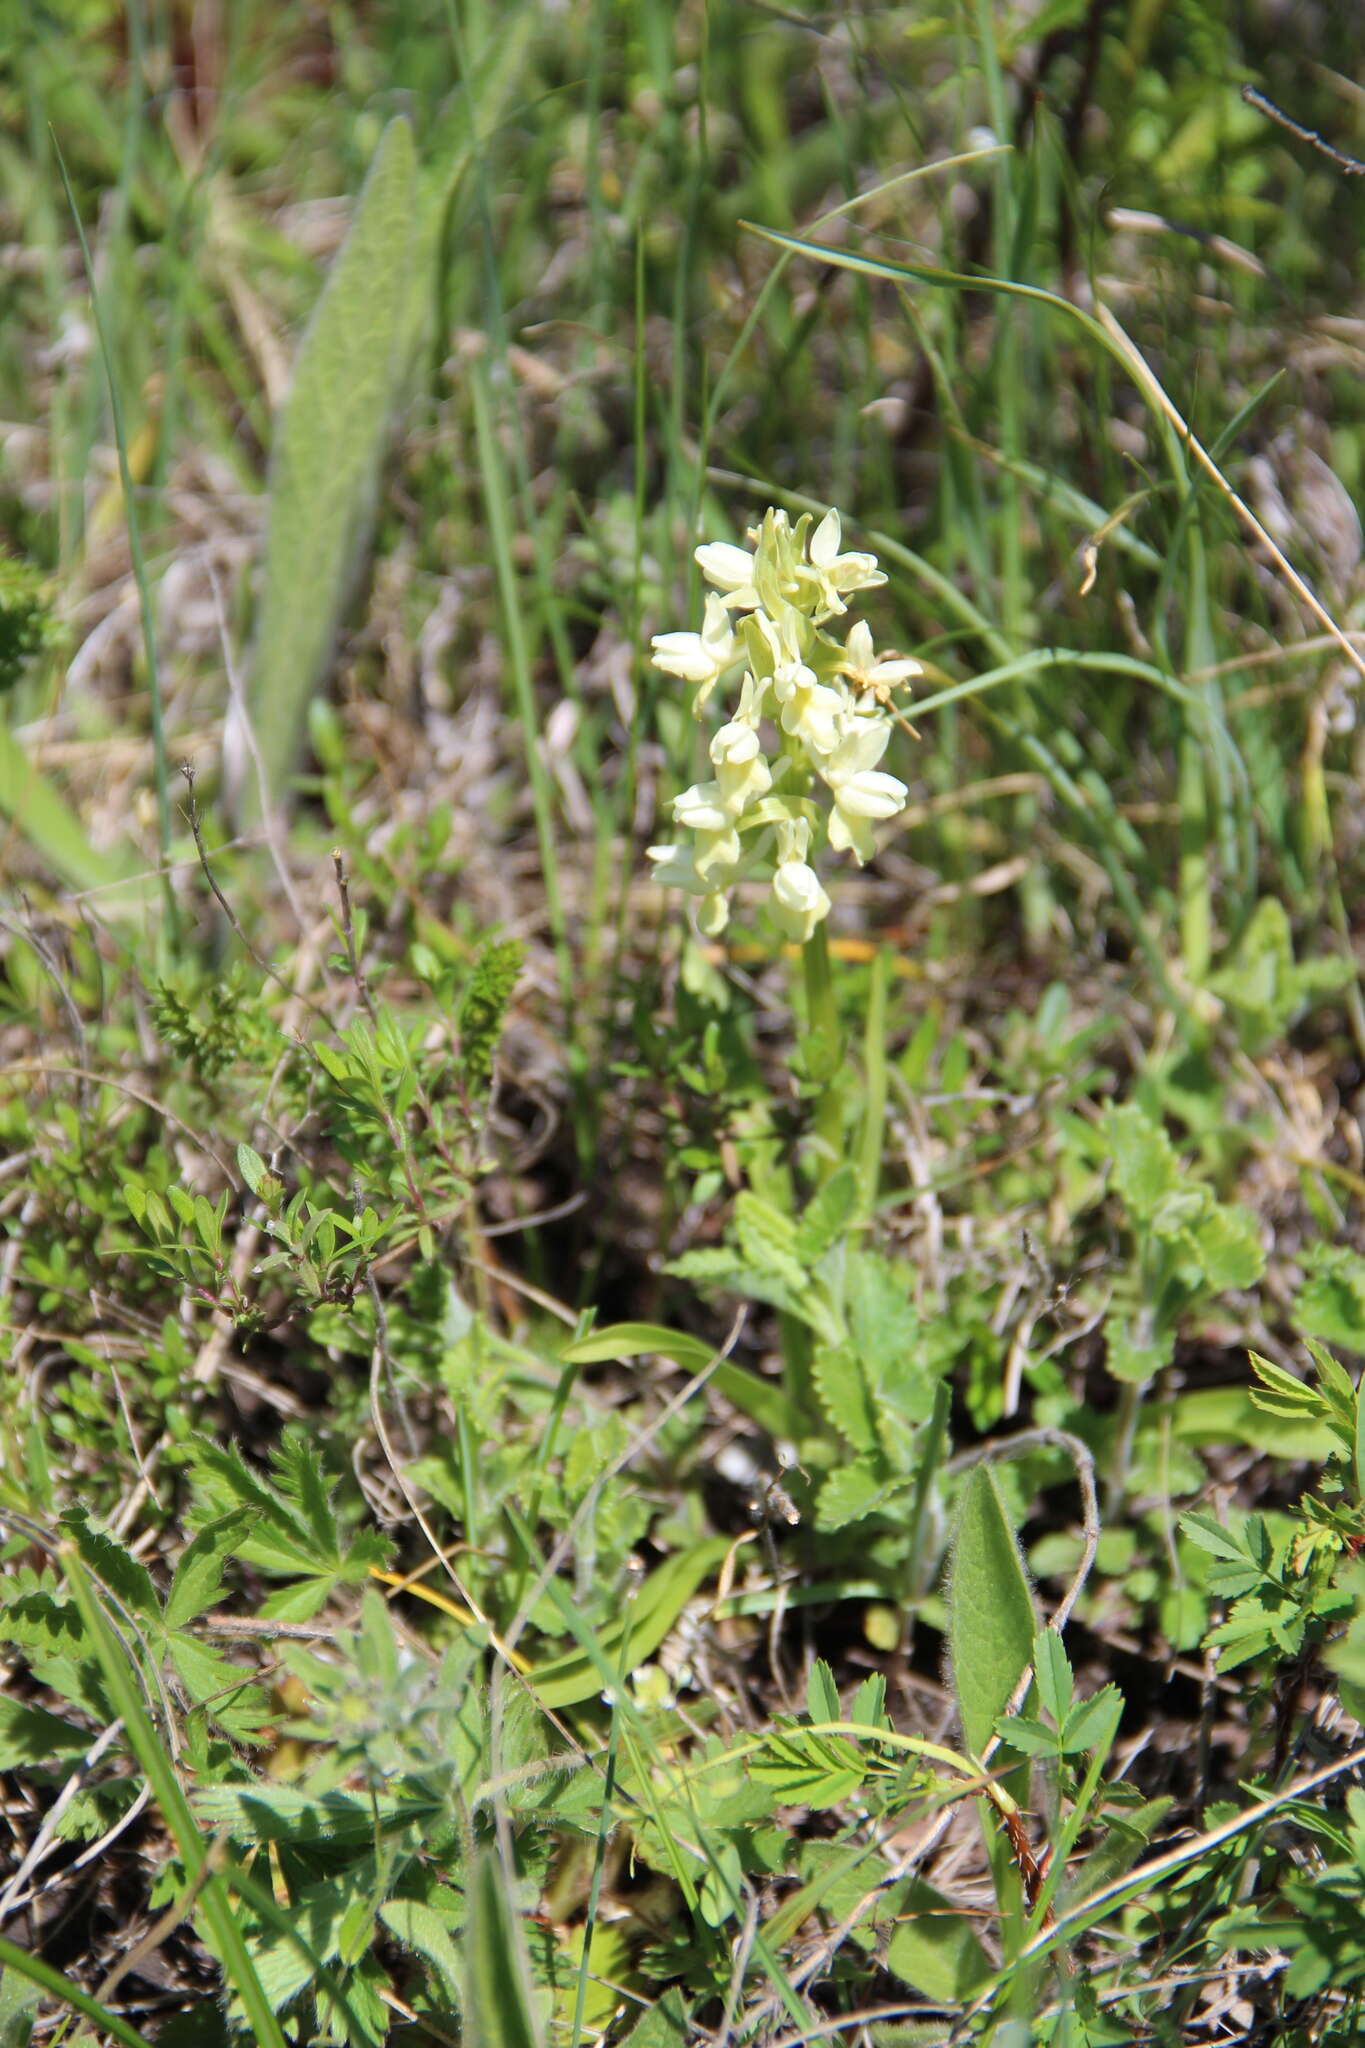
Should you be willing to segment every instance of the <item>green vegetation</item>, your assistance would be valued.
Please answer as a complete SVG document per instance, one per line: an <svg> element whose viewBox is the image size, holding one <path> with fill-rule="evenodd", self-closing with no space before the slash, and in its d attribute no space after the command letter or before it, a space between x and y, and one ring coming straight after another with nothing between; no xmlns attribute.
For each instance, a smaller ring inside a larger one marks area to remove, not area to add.
<svg viewBox="0 0 1365 2048"><path fill-rule="evenodd" d="M1365 2033L1365 1185L1358 700L1365 664L1362 132L1350 9L1178 0L852 8L425 0L389 7L57 1L8 13L0 111L6 321L0 343L0 1778L0 2048L463 2043L504 2048L869 2041L874 2048L1349 2047Z"/></svg>

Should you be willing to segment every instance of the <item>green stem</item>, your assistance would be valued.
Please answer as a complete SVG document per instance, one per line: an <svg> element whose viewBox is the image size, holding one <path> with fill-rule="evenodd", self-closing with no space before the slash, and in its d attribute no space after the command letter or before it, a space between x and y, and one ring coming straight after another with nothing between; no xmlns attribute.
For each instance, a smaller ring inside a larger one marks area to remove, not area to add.
<svg viewBox="0 0 1365 2048"><path fill-rule="evenodd" d="M844 1047L835 998L826 925L820 923L802 948L808 1035L807 1071L818 1085L813 1123L816 1142L816 1183L821 1186L841 1162L843 1146L844 1068Z"/></svg>

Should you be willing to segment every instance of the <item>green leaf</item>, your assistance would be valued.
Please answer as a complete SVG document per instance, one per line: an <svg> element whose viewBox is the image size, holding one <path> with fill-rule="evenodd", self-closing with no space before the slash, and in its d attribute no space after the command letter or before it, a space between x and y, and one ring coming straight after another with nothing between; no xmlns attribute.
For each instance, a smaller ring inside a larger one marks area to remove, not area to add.
<svg viewBox="0 0 1365 2048"><path fill-rule="evenodd" d="M1065 1754L1078 1754L1094 1749L1107 1749L1114 1739L1123 1710L1124 1700L1117 1687L1110 1684L1074 1708L1066 1722L1063 1734L1062 1748Z"/></svg>
<svg viewBox="0 0 1365 2048"><path fill-rule="evenodd" d="M1059 1729L1064 1725L1070 1712L1074 1693L1073 1675L1062 1640L1054 1628L1041 1630L1035 1639L1032 1655L1040 1705L1052 1718Z"/></svg>
<svg viewBox="0 0 1365 2048"><path fill-rule="evenodd" d="M97 852L77 816L30 761L22 745L7 731L0 727L0 810L53 872L72 889L107 891L111 883L128 881L134 866L131 855ZM130 910L137 908L145 891L129 881L126 888L101 896L101 911L107 911L116 898Z"/></svg>
<svg viewBox="0 0 1365 2048"><path fill-rule="evenodd" d="M682 1991L675 1985L659 1999L645 2006L640 2018L623 2038L620 2048L686 2048L690 2037L688 2008Z"/></svg>
<svg viewBox="0 0 1365 2048"><path fill-rule="evenodd" d="M177 1565L164 1612L165 1626L172 1630L181 1628L215 1603L220 1591L223 1567L250 1523L250 1516L240 1508L215 1518L201 1528L183 1552Z"/></svg>
<svg viewBox="0 0 1365 2048"><path fill-rule="evenodd" d="M143 1622L161 1623L161 1608L149 1573L116 1539L89 1524L84 1509L71 1508L61 1518L63 1530L70 1536L83 1562L109 1593Z"/></svg>
<svg viewBox="0 0 1365 2048"><path fill-rule="evenodd" d="M236 1149L237 1164L244 1183L253 1195L258 1194L261 1186L268 1174L266 1163L254 1149L245 1143L239 1143Z"/></svg>
<svg viewBox="0 0 1365 2048"><path fill-rule="evenodd" d="M298 354L291 386L273 441L261 608L250 694L253 720L268 790L277 797L301 739L309 701L323 680L337 631L372 523L380 468L409 347L417 212L416 162L411 128L397 118L383 130L344 245L333 266ZM254 780L244 801L249 815L257 809Z"/></svg>
<svg viewBox="0 0 1365 2048"><path fill-rule="evenodd" d="M42 1998L42 1988L11 1967L0 1969L0 2048L28 2048L36 2017L36 2009Z"/></svg>
<svg viewBox="0 0 1365 2048"><path fill-rule="evenodd" d="M651 1574L621 1617L592 1637L564 1593L564 1612L585 1647L535 1667L526 1676L544 1706L556 1708L576 1704L602 1691L616 1680L616 1662L624 1641L628 1641L628 1672L649 1659L664 1641L690 1597L730 1551L731 1539L720 1537L704 1540L670 1557ZM585 1642L592 1641L596 1654L589 1654Z"/></svg>
<svg viewBox="0 0 1365 2048"><path fill-rule="evenodd" d="M1113 1183L1134 1221L1150 1222L1162 1198L1180 1188L1182 1177L1178 1160L1167 1134L1139 1108L1131 1103L1108 1109L1100 1120L1099 1131L1111 1149L1114 1165Z"/></svg>
<svg viewBox="0 0 1365 2048"><path fill-rule="evenodd" d="M260 1741L262 1728L271 1715L270 1701L250 1672L233 1664L223 1652L182 1633L170 1636L167 1647L172 1664L192 1702L206 1709L212 1722L238 1742L250 1743Z"/></svg>
<svg viewBox="0 0 1365 2048"><path fill-rule="evenodd" d="M485 1847L476 1853L470 1886L470 1907L465 1949L466 2039L469 2048L540 2048L528 1994L528 1976L517 1922L509 1899L510 1883L495 1849Z"/></svg>
<svg viewBox="0 0 1365 2048"><path fill-rule="evenodd" d="M1214 1292L1250 1288L1264 1270L1265 1259L1258 1220L1248 1209L1222 1204L1212 1206L1196 1230L1196 1245L1207 1283Z"/></svg>
<svg viewBox="0 0 1365 2048"><path fill-rule="evenodd" d="M1360 1352L1365 1350L1365 1257L1347 1246L1322 1243L1307 1247L1300 1258L1306 1275L1294 1301L1294 1321L1302 1333Z"/></svg>
<svg viewBox="0 0 1365 2048"><path fill-rule="evenodd" d="M736 1197L734 1211L735 1237L745 1264L757 1273L771 1277L798 1299L809 1290L810 1277L799 1256L797 1228L791 1219L748 1189L742 1189Z"/></svg>
<svg viewBox="0 0 1365 2048"><path fill-rule="evenodd" d="M1029 1662L1037 1626L1033 1603L1018 1546L988 1465L977 1465L965 1481L959 1508L949 1581L949 1639L953 1677L967 1749L978 1755L991 1736Z"/></svg>
<svg viewBox="0 0 1365 2048"><path fill-rule="evenodd" d="M863 1458L880 1464L881 1434L875 1394L855 1345L848 1343L819 1346L812 1357L811 1372L815 1393L828 1423Z"/></svg>
<svg viewBox="0 0 1365 2048"><path fill-rule="evenodd" d="M860 1789L868 1772L856 1745L844 1739L813 1735L808 1729L793 1727L769 1732L763 1744L749 1759L749 1775L781 1804L808 1806L817 1811L842 1804Z"/></svg>
<svg viewBox="0 0 1365 2048"><path fill-rule="evenodd" d="M890 1478L882 1467L864 1459L853 1461L838 1467L823 1480L817 1497L816 1524L820 1530L830 1531L844 1527L877 1511L906 1489L905 1483Z"/></svg>
<svg viewBox="0 0 1365 2048"><path fill-rule="evenodd" d="M715 1356L714 1348L699 1338L648 1323L636 1322L609 1325L568 1346L561 1355L566 1363L586 1364L624 1360L644 1355L657 1355L673 1359L684 1371L694 1374L705 1369ZM722 1359L711 1373L711 1383L717 1391L777 1441L796 1439L802 1424L797 1409L776 1383L764 1380L744 1367Z"/></svg>
<svg viewBox="0 0 1365 2048"><path fill-rule="evenodd" d="M807 1685L807 1712L812 1722L832 1722L842 1718L838 1692L831 1667L823 1659L815 1659L812 1664Z"/></svg>
<svg viewBox="0 0 1365 2048"><path fill-rule="evenodd" d="M55 1759L83 1754L91 1745L93 1738L90 1732L64 1720L42 1708L0 1696L0 1771L9 1771L23 1766L47 1763Z"/></svg>
<svg viewBox="0 0 1365 2048"><path fill-rule="evenodd" d="M795 1249L798 1260L807 1267L813 1267L845 1234L856 1210L858 1195L857 1177L852 1166L844 1165L837 1169L823 1185L804 1211L796 1233Z"/></svg>
<svg viewBox="0 0 1365 2048"><path fill-rule="evenodd" d="M406 1948L422 1957L433 1969L447 1998L457 2005L461 2002L463 1973L459 1951L449 1931L446 1919L432 1905L416 1899L396 1898L385 1902L379 1909L379 1919Z"/></svg>
<svg viewBox="0 0 1365 2048"><path fill-rule="evenodd" d="M906 1894L886 1956L887 1967L900 1980L940 2005L951 2009L962 2006L991 1975L991 1965L966 1916L926 1882L915 1881Z"/></svg>

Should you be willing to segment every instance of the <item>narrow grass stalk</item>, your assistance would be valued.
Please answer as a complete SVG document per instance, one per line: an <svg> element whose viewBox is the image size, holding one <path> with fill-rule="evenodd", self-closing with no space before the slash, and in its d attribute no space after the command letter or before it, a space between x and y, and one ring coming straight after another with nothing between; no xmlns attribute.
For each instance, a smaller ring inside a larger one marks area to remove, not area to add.
<svg viewBox="0 0 1365 2048"><path fill-rule="evenodd" d="M541 748L522 598L513 561L509 494L496 437L487 368L480 358L471 366L470 387L495 574L502 606L517 713L521 728L550 928L556 954L566 1012L566 1039L573 1039L572 1021L576 1008L573 969L568 947L555 838L552 792Z"/></svg>
<svg viewBox="0 0 1365 2048"><path fill-rule="evenodd" d="M252 1960L228 1896L222 1870L216 1866L173 1765L150 1720L134 1672L105 1615L88 1572L73 1545L65 1542L58 1553L74 1600L95 1648L112 1705L123 1720L130 1746L147 1779L190 1878L201 1885L201 1911L227 1979L239 1997L256 2041L266 2048L286 2048L285 2039Z"/></svg>
<svg viewBox="0 0 1365 2048"><path fill-rule="evenodd" d="M179 917L170 874L172 830L169 796L169 772L156 641L156 630L115 364L85 233L62 152L53 137L59 168L79 241L107 381L133 572L138 593L149 691L162 891L171 950L179 948Z"/></svg>

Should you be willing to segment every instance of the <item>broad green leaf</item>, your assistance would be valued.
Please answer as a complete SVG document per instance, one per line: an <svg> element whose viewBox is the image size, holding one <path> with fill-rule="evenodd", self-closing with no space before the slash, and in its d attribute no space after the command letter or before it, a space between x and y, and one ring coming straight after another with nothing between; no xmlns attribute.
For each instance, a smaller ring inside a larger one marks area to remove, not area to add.
<svg viewBox="0 0 1365 2048"><path fill-rule="evenodd" d="M682 1991L675 1985L661 1998L646 2006L641 2016L622 2040L621 2048L687 2048L689 2037L689 2021L688 2008Z"/></svg>
<svg viewBox="0 0 1365 2048"><path fill-rule="evenodd" d="M8 1968L0 1969L0 2048L28 2048L36 2017L36 2009L43 1995L42 1987L26 1978L19 1970Z"/></svg>
<svg viewBox="0 0 1365 2048"><path fill-rule="evenodd" d="M469 1891L470 1904L465 1951L465 2038L468 2048L539 2048L528 1992L528 1980L518 1924L509 1899L509 1880L495 1849L486 1846L476 1854Z"/></svg>
<svg viewBox="0 0 1365 2048"><path fill-rule="evenodd" d="M244 1843L363 1845L374 1840L376 1828L386 1832L427 1820L442 1810L439 1795L400 1797L385 1793L354 1793L336 1789L319 1794L295 1787L261 1781L248 1785L203 1786L194 1791L193 1810L209 1829L225 1828Z"/></svg>
<svg viewBox="0 0 1365 2048"><path fill-rule="evenodd" d="M962 2006L991 1975L991 1965L966 1916L927 1883L913 1882L901 1906L898 1922L886 1955L886 1965L895 1977L939 2004L951 2008Z"/></svg>
<svg viewBox="0 0 1365 2048"><path fill-rule="evenodd" d="M1174 1354L1175 1334L1172 1330L1139 1339L1118 1313L1105 1318L1106 1368L1114 1378L1130 1383L1145 1384L1169 1363Z"/></svg>
<svg viewBox="0 0 1365 2048"><path fill-rule="evenodd" d="M77 815L35 766L16 737L0 727L0 810L59 879L78 891L101 889L101 910L108 910L116 901L132 908L141 900L141 886L129 880L135 864L128 853L99 852L91 843ZM118 883L125 886L111 891L109 885Z"/></svg>
<svg viewBox="0 0 1365 2048"><path fill-rule="evenodd" d="M694 1374L705 1369L715 1356L715 1350L702 1339L643 1322L609 1325L568 1346L561 1355L566 1362L584 1364L623 1360L645 1355L657 1355L673 1359L684 1371ZM718 1392L777 1441L794 1439L800 1432L800 1415L779 1386L726 1359L715 1365L710 1382Z"/></svg>
<svg viewBox="0 0 1365 2048"><path fill-rule="evenodd" d="M267 537L255 660L250 689L251 710L269 792L277 801L303 733L308 704L322 682L373 520L381 464L411 343L413 265L417 228L416 162L411 128L399 118L384 129L345 239L302 342L272 448ZM257 808L254 780L244 794L248 814Z"/></svg>
<svg viewBox="0 0 1365 2048"><path fill-rule="evenodd" d="M1030 1660L1037 1626L1034 1607L1018 1546L990 1469L984 1462L973 1469L964 1485L958 1513L949 1581L949 1637L953 1677L967 1749L978 1755L990 1738Z"/></svg>
<svg viewBox="0 0 1365 2048"><path fill-rule="evenodd" d="M1365 1351L1365 1257L1347 1246L1324 1243L1307 1247L1300 1257L1306 1276L1295 1297L1294 1318L1297 1327L1307 1337L1314 1337L1358 1351Z"/></svg>
<svg viewBox="0 0 1365 2048"><path fill-rule="evenodd" d="M732 1548L729 1538L710 1538L672 1556L651 1574L622 1617L592 1637L565 1596L565 1616L585 1647L532 1668L526 1676L544 1706L556 1708L575 1704L596 1695L616 1680L616 1662L624 1643L628 1641L628 1672L649 1659L663 1642L689 1599ZM585 1648L588 1640L593 1641L595 1656Z"/></svg>
<svg viewBox="0 0 1365 2048"><path fill-rule="evenodd" d="M405 1947L424 1958L435 1971L446 1995L452 2002L459 2003L462 1993L462 1970L460 1953L450 1933L447 1918L428 1902L407 1898L394 1898L380 1906L378 1918ZM459 1904L455 1894L447 1893L453 1904Z"/></svg>

